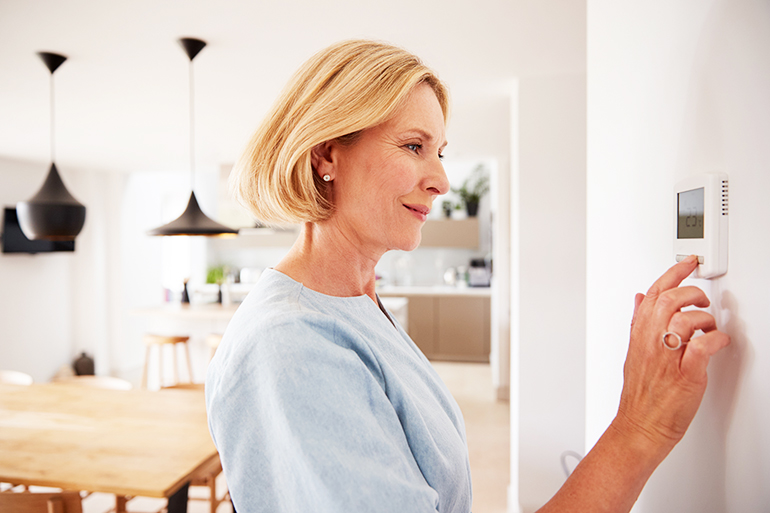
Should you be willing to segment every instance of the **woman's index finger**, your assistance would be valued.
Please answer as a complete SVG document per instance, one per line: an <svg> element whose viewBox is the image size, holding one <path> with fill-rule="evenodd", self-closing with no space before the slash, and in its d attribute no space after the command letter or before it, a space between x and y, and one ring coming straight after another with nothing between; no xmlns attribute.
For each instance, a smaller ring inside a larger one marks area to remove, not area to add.
<svg viewBox="0 0 770 513"><path fill-rule="evenodd" d="M691 255L680 262L671 267L657 280L653 284L647 292L647 297L655 298L665 291L679 286L681 282L691 274L699 264L696 256Z"/></svg>

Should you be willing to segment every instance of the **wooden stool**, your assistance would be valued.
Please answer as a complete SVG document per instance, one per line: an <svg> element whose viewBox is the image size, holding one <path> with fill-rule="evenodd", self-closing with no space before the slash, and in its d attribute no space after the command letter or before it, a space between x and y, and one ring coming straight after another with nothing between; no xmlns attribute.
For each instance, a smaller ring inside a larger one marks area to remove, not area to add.
<svg viewBox="0 0 770 513"><path fill-rule="evenodd" d="M212 333L207 336L205 341L207 346L209 346L210 350L210 360L212 359L216 351L222 340L223 334L218 334Z"/></svg>
<svg viewBox="0 0 770 513"><path fill-rule="evenodd" d="M183 344L187 364L188 382L192 383L192 369L189 352L187 344L190 336L164 336L160 335L146 334L143 338L146 348L146 354L142 377L141 388L146 389L148 369L151 348L155 345L158 349L158 365L159 387L163 388L165 384L164 376L163 355L163 347L171 344L173 360L174 384L179 383L178 368L176 354L176 344Z"/></svg>

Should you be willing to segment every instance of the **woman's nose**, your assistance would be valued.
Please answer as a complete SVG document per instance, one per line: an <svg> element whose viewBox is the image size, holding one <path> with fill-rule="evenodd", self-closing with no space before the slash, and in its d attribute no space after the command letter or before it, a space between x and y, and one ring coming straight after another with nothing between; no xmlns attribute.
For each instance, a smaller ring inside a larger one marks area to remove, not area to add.
<svg viewBox="0 0 770 513"><path fill-rule="evenodd" d="M426 180L426 187L429 192L436 195L442 195L448 193L450 189L450 184L442 163L440 159L437 158L429 163L430 171L429 175Z"/></svg>

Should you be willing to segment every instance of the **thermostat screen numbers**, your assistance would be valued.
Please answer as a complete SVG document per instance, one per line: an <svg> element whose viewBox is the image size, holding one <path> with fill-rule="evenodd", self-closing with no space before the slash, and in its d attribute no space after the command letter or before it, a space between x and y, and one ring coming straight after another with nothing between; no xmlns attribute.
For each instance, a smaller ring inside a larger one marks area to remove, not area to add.
<svg viewBox="0 0 770 513"><path fill-rule="evenodd" d="M678 209L678 221L677 238L682 239L704 239L704 187L677 193Z"/></svg>

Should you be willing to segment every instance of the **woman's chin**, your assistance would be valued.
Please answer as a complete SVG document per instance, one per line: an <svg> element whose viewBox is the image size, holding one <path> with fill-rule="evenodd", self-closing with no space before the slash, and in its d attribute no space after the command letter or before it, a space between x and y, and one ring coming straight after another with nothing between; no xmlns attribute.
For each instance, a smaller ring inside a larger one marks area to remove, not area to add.
<svg viewBox="0 0 770 513"><path fill-rule="evenodd" d="M409 239L406 239L401 242L396 249L404 251L412 251L418 247L421 241L421 234L419 231L416 236Z"/></svg>

